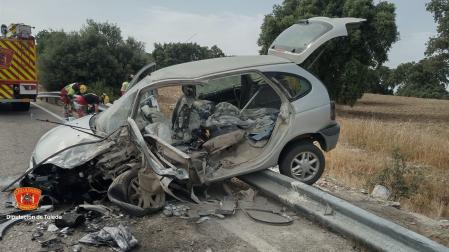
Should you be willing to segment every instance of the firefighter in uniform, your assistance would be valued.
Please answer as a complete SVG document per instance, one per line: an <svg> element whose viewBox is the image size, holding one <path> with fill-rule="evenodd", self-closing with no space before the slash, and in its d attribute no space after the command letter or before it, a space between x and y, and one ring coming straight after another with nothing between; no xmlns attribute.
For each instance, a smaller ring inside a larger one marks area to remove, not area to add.
<svg viewBox="0 0 449 252"><path fill-rule="evenodd" d="M104 93L100 96L101 102L102 104L106 105L110 104L110 100L109 96L105 93Z"/></svg>
<svg viewBox="0 0 449 252"><path fill-rule="evenodd" d="M73 103L74 103L74 107L76 112L77 112L79 118L84 116L88 114L97 113L99 112L99 105L101 101L100 97L92 93L87 93L89 94L79 95L75 95Z"/></svg>
<svg viewBox="0 0 449 252"><path fill-rule="evenodd" d="M64 104L64 115L66 119L70 117L72 108L72 101L75 95L81 95L87 92L87 86L83 84L77 83L72 83L68 85L61 89L60 94L61 99Z"/></svg>
<svg viewBox="0 0 449 252"><path fill-rule="evenodd" d="M122 97L126 92L128 88L129 84L130 83L126 81L124 83L123 81L120 91Z"/></svg>

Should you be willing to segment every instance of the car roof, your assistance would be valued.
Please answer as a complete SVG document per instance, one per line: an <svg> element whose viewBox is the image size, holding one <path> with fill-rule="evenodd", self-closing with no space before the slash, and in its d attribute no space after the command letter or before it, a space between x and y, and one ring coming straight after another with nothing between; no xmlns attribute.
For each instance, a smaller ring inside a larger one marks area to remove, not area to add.
<svg viewBox="0 0 449 252"><path fill-rule="evenodd" d="M256 56L235 56L218 58L202 60L179 64L164 68L151 73L150 78L151 82L173 79L194 79L209 75L235 70L269 65L291 63L291 61L280 57L268 55L260 55Z"/></svg>

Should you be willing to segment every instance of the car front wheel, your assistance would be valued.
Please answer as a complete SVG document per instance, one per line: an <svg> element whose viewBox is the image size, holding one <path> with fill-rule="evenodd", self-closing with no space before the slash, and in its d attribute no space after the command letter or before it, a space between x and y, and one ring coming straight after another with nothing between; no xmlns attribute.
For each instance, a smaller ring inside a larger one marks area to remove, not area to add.
<svg viewBox="0 0 449 252"><path fill-rule="evenodd" d="M158 178L153 175L144 173L140 174L137 169L133 169L124 172L115 178L108 189L108 196L109 200L117 205L131 215L140 217L160 210L165 204L165 193L160 185Z"/></svg>
<svg viewBox="0 0 449 252"><path fill-rule="evenodd" d="M324 156L322 152L318 147L311 143L307 142L302 142L290 148L283 157L279 164L279 169L281 174L288 176L302 182L310 185L316 182L321 176L324 170L325 166L325 161Z"/></svg>

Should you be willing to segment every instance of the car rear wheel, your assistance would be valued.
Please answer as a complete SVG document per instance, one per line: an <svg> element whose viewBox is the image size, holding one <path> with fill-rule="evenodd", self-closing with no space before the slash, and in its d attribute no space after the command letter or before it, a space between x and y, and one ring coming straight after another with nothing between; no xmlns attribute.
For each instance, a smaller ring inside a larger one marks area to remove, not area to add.
<svg viewBox="0 0 449 252"><path fill-rule="evenodd" d="M279 169L281 174L288 176L302 182L310 185L316 182L321 176L324 170L325 166L325 161L324 156L322 152L318 147L311 143L307 142L302 142L290 148L283 157L279 164Z"/></svg>

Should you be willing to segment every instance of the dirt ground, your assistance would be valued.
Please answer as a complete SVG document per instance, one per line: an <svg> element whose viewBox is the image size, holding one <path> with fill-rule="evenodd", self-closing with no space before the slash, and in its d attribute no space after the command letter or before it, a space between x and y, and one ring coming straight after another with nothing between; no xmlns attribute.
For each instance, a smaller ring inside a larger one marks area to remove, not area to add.
<svg viewBox="0 0 449 252"><path fill-rule="evenodd" d="M168 87L160 88L156 91L158 91L158 97L157 97L160 107L160 108L163 113L167 118L171 118L172 114L173 111L178 100L183 94L181 90L180 86L171 86L173 87Z"/></svg>
<svg viewBox="0 0 449 252"><path fill-rule="evenodd" d="M326 177L320 179L316 184L316 186L323 190L328 192L372 213L389 220L438 242L446 246L449 246L449 220L435 220L419 214L414 213L392 206L393 202L376 199L367 194L367 191L357 189L346 186L332 178Z"/></svg>

